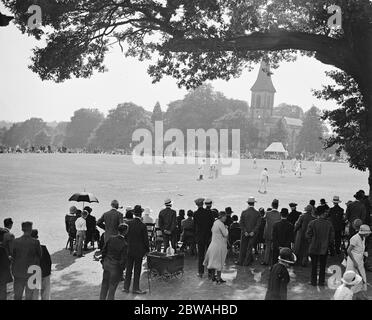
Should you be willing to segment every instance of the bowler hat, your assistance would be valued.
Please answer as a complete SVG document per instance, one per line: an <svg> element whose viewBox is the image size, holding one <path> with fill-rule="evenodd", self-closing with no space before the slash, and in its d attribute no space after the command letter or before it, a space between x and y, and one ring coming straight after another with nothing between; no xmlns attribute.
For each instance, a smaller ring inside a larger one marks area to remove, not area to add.
<svg viewBox="0 0 372 320"><path fill-rule="evenodd" d="M208 205L212 204L212 200L208 198L209 199L207 199L203 202L207 205Z"/></svg>
<svg viewBox="0 0 372 320"><path fill-rule="evenodd" d="M292 207L297 207L297 203L292 202L292 203L289 204L289 207L294 208Z"/></svg>
<svg viewBox="0 0 372 320"><path fill-rule="evenodd" d="M226 214L230 214L233 213L232 208L230 207L226 207L225 210Z"/></svg>
<svg viewBox="0 0 372 320"><path fill-rule="evenodd" d="M321 199L320 200L320 204L322 205L327 204L326 200L323 198Z"/></svg>
<svg viewBox="0 0 372 320"><path fill-rule="evenodd" d="M280 216L287 217L289 214L289 212L287 208L282 208L280 214L282 215Z"/></svg>
<svg viewBox="0 0 372 320"><path fill-rule="evenodd" d="M361 199L363 195L363 191L361 190L359 190L354 196L354 198L359 199Z"/></svg>
<svg viewBox="0 0 372 320"><path fill-rule="evenodd" d="M145 210L140 206L142 205L135 205L134 210L134 214L143 214L141 213Z"/></svg>
<svg viewBox="0 0 372 320"><path fill-rule="evenodd" d="M278 260L289 264L294 264L296 261L296 257L295 255L290 248L285 247L280 249L280 252Z"/></svg>

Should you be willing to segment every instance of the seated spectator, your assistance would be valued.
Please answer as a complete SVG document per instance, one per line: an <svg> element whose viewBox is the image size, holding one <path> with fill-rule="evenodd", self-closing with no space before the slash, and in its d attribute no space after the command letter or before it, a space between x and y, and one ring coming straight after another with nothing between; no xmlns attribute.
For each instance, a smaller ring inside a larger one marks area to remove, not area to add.
<svg viewBox="0 0 372 320"><path fill-rule="evenodd" d="M234 215L231 217L233 222L231 224L229 228L229 243L228 247L230 248L233 244L235 241L240 240L241 234L241 229L240 225L238 221L239 219L237 215Z"/></svg>
<svg viewBox="0 0 372 320"><path fill-rule="evenodd" d="M50 284L51 268L52 264L50 255L46 246L45 245L41 245L41 253L40 266L42 273L41 293L41 300L50 300ZM38 230L34 228L31 232L31 237L37 240L38 240ZM35 290L33 294L34 294L33 300L38 300L39 296L39 291Z"/></svg>

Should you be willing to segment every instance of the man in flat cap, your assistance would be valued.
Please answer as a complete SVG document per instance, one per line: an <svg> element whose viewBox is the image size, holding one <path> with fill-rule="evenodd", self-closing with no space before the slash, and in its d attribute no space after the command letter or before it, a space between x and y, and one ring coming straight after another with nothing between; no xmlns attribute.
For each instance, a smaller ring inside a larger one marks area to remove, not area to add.
<svg viewBox="0 0 372 320"><path fill-rule="evenodd" d="M197 243L198 253L198 276L202 277L204 273L204 268L203 261L204 263L205 254L210 242L212 234L211 229L214 222L214 218L213 214L211 210L207 210L203 208L204 199L200 198L194 201L198 208L194 213L195 237Z"/></svg>
<svg viewBox="0 0 372 320"><path fill-rule="evenodd" d="M177 222L176 211L172 209L172 203L171 199L166 199L164 202L165 208L159 212L159 227L162 231L164 244L164 253L169 246L169 242L171 242L172 248L176 251L177 243L177 235L176 230Z"/></svg>

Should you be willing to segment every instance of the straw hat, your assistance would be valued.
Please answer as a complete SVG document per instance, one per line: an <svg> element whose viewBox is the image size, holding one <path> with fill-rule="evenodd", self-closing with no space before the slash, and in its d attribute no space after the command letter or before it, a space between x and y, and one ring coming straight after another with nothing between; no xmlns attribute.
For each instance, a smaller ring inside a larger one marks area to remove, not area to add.
<svg viewBox="0 0 372 320"><path fill-rule="evenodd" d="M297 260L295 255L290 248L285 247L280 249L280 254L278 260L279 260L286 263L290 264L294 264L296 261Z"/></svg>
<svg viewBox="0 0 372 320"><path fill-rule="evenodd" d="M341 203L342 202L339 197L340 196L334 196L332 201L334 202L332 203Z"/></svg>
<svg viewBox="0 0 372 320"><path fill-rule="evenodd" d="M164 205L167 206L171 206L172 204L172 200L169 198L168 198L164 201Z"/></svg>
<svg viewBox="0 0 372 320"><path fill-rule="evenodd" d="M351 285L355 285L361 282L362 281L362 277L361 276L356 274L354 271L350 270L349 270L345 272L341 280L344 284Z"/></svg>
<svg viewBox="0 0 372 320"><path fill-rule="evenodd" d="M359 230L359 234L365 235L369 235L371 232L370 227L368 225L362 224L364 225L361 225Z"/></svg>
<svg viewBox="0 0 372 320"><path fill-rule="evenodd" d="M256 201L254 197L249 197L247 202L250 203L255 203Z"/></svg>

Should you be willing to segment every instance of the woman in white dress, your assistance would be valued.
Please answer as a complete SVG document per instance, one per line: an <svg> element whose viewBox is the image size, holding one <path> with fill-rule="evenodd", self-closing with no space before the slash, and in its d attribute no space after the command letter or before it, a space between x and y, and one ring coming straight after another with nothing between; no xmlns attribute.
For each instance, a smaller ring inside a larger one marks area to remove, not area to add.
<svg viewBox="0 0 372 320"><path fill-rule="evenodd" d="M224 224L227 216L225 212L221 211L218 216L218 218L214 223L212 229L212 239L205 256L204 263L203 263L208 269L212 279L212 281L216 281L218 283L222 283L226 282L221 277L221 272L225 263L227 252L228 229L226 225ZM217 271L217 276L215 275Z"/></svg>
<svg viewBox="0 0 372 320"><path fill-rule="evenodd" d="M346 270L351 270L358 274L362 277L363 281L357 286L355 286L354 293L363 292L367 292L367 285L366 272L364 266L365 242L365 238L370 235L371 231L368 225L361 225L358 233L353 236L350 240L350 243L347 251L348 255L347 261Z"/></svg>

